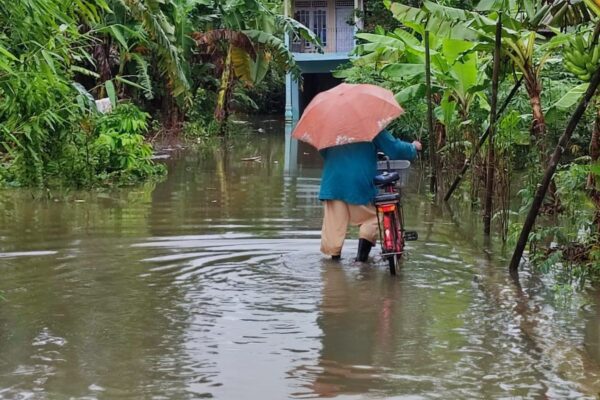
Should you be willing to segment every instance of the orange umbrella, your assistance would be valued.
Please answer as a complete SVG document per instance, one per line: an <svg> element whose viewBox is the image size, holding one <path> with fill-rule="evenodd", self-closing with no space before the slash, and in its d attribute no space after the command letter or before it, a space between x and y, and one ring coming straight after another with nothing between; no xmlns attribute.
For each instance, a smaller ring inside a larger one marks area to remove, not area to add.
<svg viewBox="0 0 600 400"><path fill-rule="evenodd" d="M293 137L310 144L320 150L324 148L350 143L370 141L393 120L405 112L396 101L391 91L374 85L366 84L349 84L343 83L333 88L320 93L310 102L296 126L292 134Z"/></svg>

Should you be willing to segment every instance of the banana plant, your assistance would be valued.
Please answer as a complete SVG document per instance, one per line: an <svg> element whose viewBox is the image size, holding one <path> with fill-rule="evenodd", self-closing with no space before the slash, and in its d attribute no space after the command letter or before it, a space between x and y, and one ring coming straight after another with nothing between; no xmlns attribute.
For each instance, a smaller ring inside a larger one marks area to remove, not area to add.
<svg viewBox="0 0 600 400"><path fill-rule="evenodd" d="M291 18L282 16L258 0L249 0L242 3L235 0L215 0L209 5L220 17L213 22L213 28L204 32L197 32L193 35L201 52L210 54L215 58L214 63L222 65L214 119L221 123L228 119L231 97L235 83L239 80L249 87L258 83L265 77L270 65L275 64L292 73L296 78L300 78L300 72L291 53L279 35L285 32L294 37L299 37L312 43L318 43L316 36L305 26Z"/></svg>
<svg viewBox="0 0 600 400"><path fill-rule="evenodd" d="M141 24L153 45L152 49L157 55L158 62L162 73L167 77L169 89L175 97L183 95L189 88L189 84L182 64L180 51L176 45L175 28L161 7L165 2L161 0L112 0L118 3L127 10L128 14Z"/></svg>
<svg viewBox="0 0 600 400"><path fill-rule="evenodd" d="M430 33L430 42L434 97L437 120L443 127L437 127L438 145L443 146L447 129L458 117L463 126L469 125L471 107L476 103L486 109L488 104L480 89L485 79L484 69L485 62L475 51L476 43L444 37L439 37ZM423 96L425 91L425 49L422 40L426 26L412 23L412 32L400 29L387 33L369 34L361 33L356 36L363 41L355 51L359 57L353 61L355 68L361 68L369 64L377 66L385 78L396 83L401 88L396 95L397 100L402 104ZM473 141L472 130L467 128L463 130L465 137L460 139L461 144L466 140Z"/></svg>
<svg viewBox="0 0 600 400"><path fill-rule="evenodd" d="M567 111L572 109L585 93L588 88L590 75L589 70L600 68L600 21L597 21L595 28L590 27L574 34L570 39L564 50L565 67L576 77L580 79L583 83L574 87L570 90L550 108L549 112L556 110ZM600 95L596 95L592 102L592 107L595 111L595 115L589 147L590 163L591 170L597 167L600 156ZM594 220L596 230L600 235L600 189L598 185L598 172L590 171L587 179L586 190L590 199L596 208ZM600 6L598 9L600 17Z"/></svg>
<svg viewBox="0 0 600 400"><path fill-rule="evenodd" d="M352 52L360 57L354 60L353 65L359 67L368 66L372 66L376 68L382 68L388 64L400 62L407 57L407 46L417 47L421 44L419 39L402 29L396 29L391 32L386 32L381 28L377 28L374 33L359 33L355 36L361 41Z"/></svg>
<svg viewBox="0 0 600 400"><path fill-rule="evenodd" d="M500 10L503 10L502 54L509 59L517 71L523 75L532 113L531 135L539 142L546 132L546 125L541 98L542 89L541 72L552 53L567 40L566 35L561 35L549 41L537 31L542 27L547 27L558 15L553 15L559 2L524 0L482 0L474 11L466 11L443 6L427 1L419 9L393 3L389 6L395 17L410 27L417 21L436 31L439 36L450 36L470 40L475 36L479 43L476 49L491 53L494 43L494 29Z"/></svg>
<svg viewBox="0 0 600 400"><path fill-rule="evenodd" d="M542 89L542 72L545 65L555 51L567 41L567 36L554 29L555 36L549 40L538 32L544 27L552 29L550 25L559 24L564 28L566 24L577 23L582 20L589 20L590 16L585 7L581 8L581 4L574 5L567 1L550 2L546 1L522 0L516 2L507 14L502 16L504 25L509 28L502 37L502 53L509 58L515 69L523 75L525 88L528 94L532 115L531 135L537 142L543 154L543 139L546 134L546 122L541 99ZM487 42L490 49L493 45L493 37L489 35L481 35ZM497 9L493 7L486 9L480 5L480 10L492 12ZM511 11L515 15L511 17Z"/></svg>
<svg viewBox="0 0 600 400"><path fill-rule="evenodd" d="M140 90L144 97L149 100L154 98L154 87L150 73L150 64L148 60L148 55L151 51L152 44L143 28L139 25L125 25L117 22L111 18L87 33L94 35L94 44L92 54L95 60L96 67L95 71L80 66L74 67L75 71L83 75L91 76L99 81L98 89L100 93L98 97L104 97L104 86L109 82L119 85L116 90L121 94L125 94L127 88Z"/></svg>
<svg viewBox="0 0 600 400"><path fill-rule="evenodd" d="M137 89L148 101L157 97L163 105L164 123L169 129L181 126L182 108L190 98L189 71L189 44L194 42L186 35L191 13L196 4L195 0L107 0L109 8L97 23L88 25L88 34L94 38L91 54L93 58L92 65L78 65L74 68L78 74L93 77L96 81L95 89L99 97L112 94L111 101L115 98L113 90L123 96L130 97L135 94L131 89Z"/></svg>
<svg viewBox="0 0 600 400"><path fill-rule="evenodd" d="M530 31L526 31L515 37L503 39L503 53L509 57L516 69L523 74L525 86L528 94L532 113L533 121L531 129L532 136L539 141L545 136L546 130L546 124L541 102L541 94L542 90L541 73L546 62L550 56L550 52L545 52L537 61L535 57L537 33Z"/></svg>
<svg viewBox="0 0 600 400"><path fill-rule="evenodd" d="M590 10L598 17L600 17L600 1L596 0L584 0L584 2L588 8Z"/></svg>
<svg viewBox="0 0 600 400"><path fill-rule="evenodd" d="M545 160L546 153L543 139L546 133L546 123L541 101L542 84L541 72L553 51L565 42L565 35L549 40L538 32L542 26L546 28L554 18L552 14L552 2L531 0L482 0L475 11L465 11L439 5L426 0L420 9L390 3L390 9L396 18L410 27L420 23L438 35L480 42L476 48L491 55L495 44L495 28L497 19L501 17L503 21L501 47L502 55L510 60L515 69L522 74L531 107L533 122L530 129L531 135L536 141L541 160ZM554 204L558 206L554 183L549 190L554 200Z"/></svg>

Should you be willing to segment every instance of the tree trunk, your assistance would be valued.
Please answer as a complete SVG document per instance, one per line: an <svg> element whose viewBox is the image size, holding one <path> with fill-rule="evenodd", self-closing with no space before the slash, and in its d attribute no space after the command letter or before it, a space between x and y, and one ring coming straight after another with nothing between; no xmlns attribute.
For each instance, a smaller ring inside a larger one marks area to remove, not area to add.
<svg viewBox="0 0 600 400"><path fill-rule="evenodd" d="M431 85L431 71L430 58L429 35L429 31L426 30L424 35L425 55L425 67L427 110L427 116L429 140L429 150L431 174L430 181L430 193L437 193L437 154L436 141L434 135L433 112Z"/></svg>
<svg viewBox="0 0 600 400"><path fill-rule="evenodd" d="M233 46L229 44L227 54L223 69L220 86L218 94L216 107L214 115L217 122L221 124L220 134L224 135L224 127L230 113L229 108L229 100L232 87L232 54Z"/></svg>
<svg viewBox="0 0 600 400"><path fill-rule="evenodd" d="M102 38L98 43L94 45L92 52L93 58L95 59L100 81L100 85L98 85L98 97L101 98L106 96L104 82L112 79L112 76L110 62L110 41L106 38Z"/></svg>
<svg viewBox="0 0 600 400"><path fill-rule="evenodd" d="M444 157L436 157L436 192L444 182L444 174L448 172L451 164L448 160L444 160ZM434 125L434 139L436 144L435 147L437 149L441 149L445 146L447 134L447 130L446 126L438 121L436 121Z"/></svg>
<svg viewBox="0 0 600 400"><path fill-rule="evenodd" d="M472 164L481 147L485 141L489 134L489 126L477 143L470 157L465 159L462 168L449 189L444 198L444 201L448 201L459 184L470 165ZM498 115L502 114L512 99L519 89L523 80L522 76L515 84L511 91L506 98L503 103L498 112Z"/></svg>
<svg viewBox="0 0 600 400"><path fill-rule="evenodd" d="M596 164L600 157L600 97L596 99L596 118L590 142L589 151L591 160L590 161L590 165ZM595 174L591 173L588 176L587 185L587 189L591 199L595 207L594 222L596 226L596 233L600 233L600 190L598 190Z"/></svg>
<svg viewBox="0 0 600 400"><path fill-rule="evenodd" d="M167 86L166 91L162 99L163 125L165 132L171 135L177 135L181 131L183 124L183 114L180 109L179 105L176 100L171 93L171 89Z"/></svg>
<svg viewBox="0 0 600 400"><path fill-rule="evenodd" d="M498 21L496 27L495 43L494 60L492 82L492 94L490 108L490 126L488 144L488 149L486 175L486 190L484 208L484 234L489 236L491 232L491 222L493 210L493 196L495 176L495 144L494 137L496 129L497 109L498 86L500 63L502 24L501 14L499 14Z"/></svg>
<svg viewBox="0 0 600 400"><path fill-rule="evenodd" d="M533 122L531 128L531 135L535 145L538 149L541 165L545 169L548 164L548 153L545 141L546 139L546 125L545 118L541 103L541 84L536 81L535 83L527 86L530 98L530 102L532 109ZM557 188L554 179L551 180L548 192L549 200L545 208L547 213L555 214L561 209L560 201L557 195Z"/></svg>
<svg viewBox="0 0 600 400"><path fill-rule="evenodd" d="M446 144L447 137L447 133L446 126L438 121L437 120L434 126L434 127L436 146L437 150L443 148Z"/></svg>
<svg viewBox="0 0 600 400"><path fill-rule="evenodd" d="M530 129L530 133L534 144L537 145L540 151L539 155L542 155L541 160L545 160L544 142L546 130L545 116L544 115L541 103L541 90L542 92L541 82L537 79L535 71L530 67L525 75L525 86L529 97L533 121Z"/></svg>
<svg viewBox="0 0 600 400"><path fill-rule="evenodd" d="M533 119L531 130L532 137L535 139L536 143L540 148L542 155L543 153L543 141L546 131L546 126L544 114L542 109L541 102L540 98L541 90L537 84L529 93Z"/></svg>

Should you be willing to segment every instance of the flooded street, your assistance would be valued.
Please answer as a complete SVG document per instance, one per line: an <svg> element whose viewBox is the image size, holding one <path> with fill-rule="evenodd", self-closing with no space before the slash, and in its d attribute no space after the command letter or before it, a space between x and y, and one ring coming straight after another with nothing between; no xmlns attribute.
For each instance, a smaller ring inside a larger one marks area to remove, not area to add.
<svg viewBox="0 0 600 400"><path fill-rule="evenodd" d="M0 399L92 399L139 398L170 399L399 398L595 398L600 392L600 298L592 290L565 300L555 295L551 283L525 271L518 286L507 275L508 256L497 243L484 247L478 215L456 202L451 209L434 206L422 192L426 186L417 167L413 172L404 205L408 229L418 230L420 241L411 242L400 275L391 277L376 248L369 264L355 263L356 230L350 232L339 264L323 258L318 251L322 208L317 198L319 183L319 158L309 148L289 146L281 121L262 120L250 135L235 138L224 148L166 150L169 175L164 181L133 188L42 196L24 190L0 191L0 306Z"/></svg>

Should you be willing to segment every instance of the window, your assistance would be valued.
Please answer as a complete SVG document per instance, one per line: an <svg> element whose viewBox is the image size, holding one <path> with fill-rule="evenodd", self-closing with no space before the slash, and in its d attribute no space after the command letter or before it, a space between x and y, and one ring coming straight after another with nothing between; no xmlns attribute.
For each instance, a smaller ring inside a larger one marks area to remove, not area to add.
<svg viewBox="0 0 600 400"><path fill-rule="evenodd" d="M295 19L313 31L321 42L323 46L327 46L327 2L322 0L301 0L296 2L294 17ZM302 52L312 52L316 51L314 46L303 40L297 40L292 45L292 50Z"/></svg>
<svg viewBox="0 0 600 400"><path fill-rule="evenodd" d="M312 30L321 41L322 45L326 47L327 41L327 9L314 9L313 12L313 23Z"/></svg>

